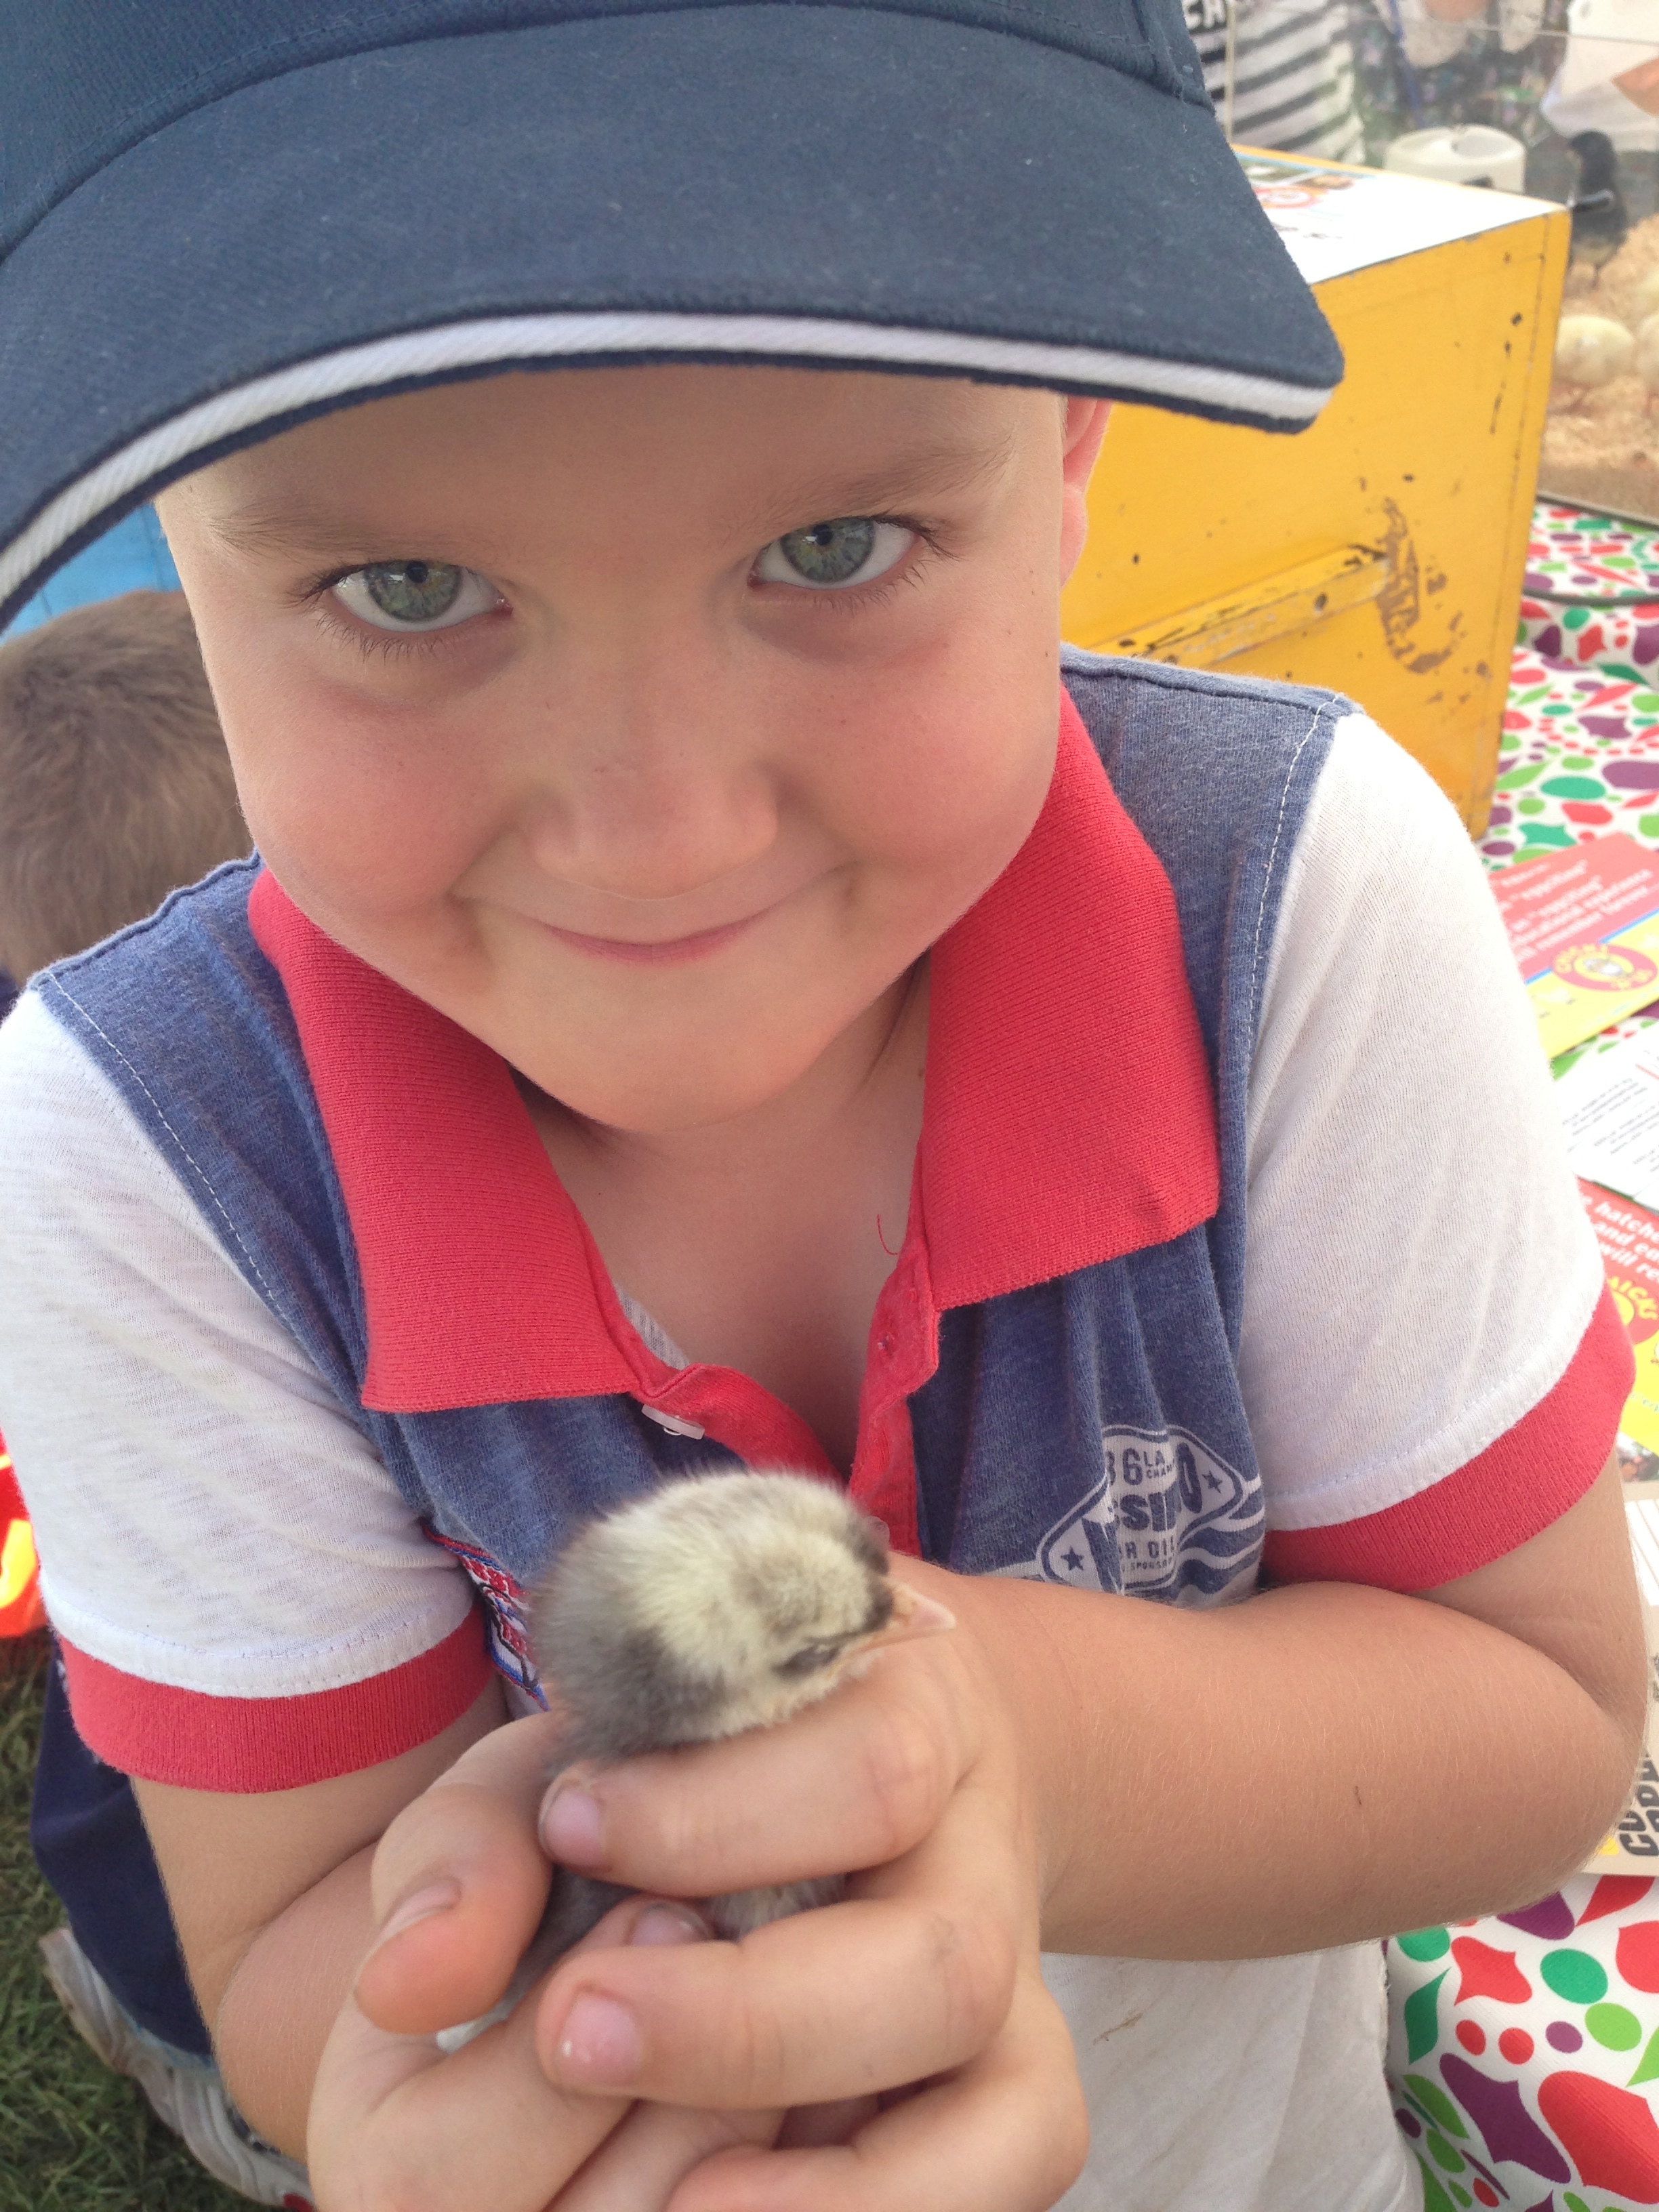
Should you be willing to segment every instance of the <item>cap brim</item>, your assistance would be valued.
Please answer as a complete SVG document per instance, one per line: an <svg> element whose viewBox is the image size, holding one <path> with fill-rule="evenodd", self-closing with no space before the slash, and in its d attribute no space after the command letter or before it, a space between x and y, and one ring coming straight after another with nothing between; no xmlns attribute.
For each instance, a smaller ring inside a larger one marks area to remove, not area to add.
<svg viewBox="0 0 1659 2212"><path fill-rule="evenodd" d="M1109 396L1283 431L1305 427L1342 374L1338 347L1207 112L1094 61L1003 33L854 8L737 6L589 20L408 44L295 70L219 99L156 131L78 187L27 235L0 270L0 627L64 560L167 482L311 415L372 397L508 367L667 360L791 362L968 376Z"/></svg>

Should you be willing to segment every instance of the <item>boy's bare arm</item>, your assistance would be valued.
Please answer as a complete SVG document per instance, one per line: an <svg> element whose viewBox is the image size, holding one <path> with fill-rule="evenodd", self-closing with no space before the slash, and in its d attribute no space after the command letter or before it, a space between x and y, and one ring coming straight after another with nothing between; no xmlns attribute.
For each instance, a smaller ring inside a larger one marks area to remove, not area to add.
<svg viewBox="0 0 1659 2212"><path fill-rule="evenodd" d="M318 2058L376 1929L369 1885L374 1846L394 1816L505 1719L500 1686L493 1681L469 1711L430 1742L375 1767L290 1791L241 1795L208 1793L140 1780L133 1784L164 1881L189 1974L232 2093L243 2113L274 2143L303 2156L307 2110ZM495 1963L488 1937L479 1946L485 1975Z"/></svg>
<svg viewBox="0 0 1659 2212"><path fill-rule="evenodd" d="M1051 1945L1096 1948L1103 1933L1152 1956L1236 1956L1313 1948L1532 1901L1581 1863L1622 1808L1639 1755L1647 1706L1645 1650L1620 1478L1612 1461L1590 1492L1559 1520L1504 1559L1414 1599L1340 1583L1289 1587L1190 1624L1163 1613L1124 1651L1121 1697L1146 1711L1160 1686L1188 1723L1138 1732L1138 1769L1121 1770L1113 1827L1139 1796L1181 1814L1158 1855L1172 1880L1149 1915L1139 1898L1139 1944L1112 1897L1120 1886L1086 1841L1095 1808L1076 1806L1049 1889L1044 1933ZM1071 1697L1089 1710L1076 1670L1080 1639L1066 1638L1054 1658L1073 1667ZM1101 1777L1113 1734L1110 1714L1098 1715L1098 1756L1078 1769ZM1139 1848L1144 1824L1128 1813Z"/></svg>
<svg viewBox="0 0 1659 2212"><path fill-rule="evenodd" d="M533 2007L454 2058L444 2059L428 2038L390 2038L371 2027L350 2000L351 1986L386 1913L375 1911L376 1841L400 1809L422 1791L425 1842L445 1857L446 1877L404 1896L402 1946L419 1955L421 1915L436 1906L467 1955L447 1984L459 2019L478 2014L495 2000L534 1929L548 1876L533 1826L557 1723L540 1717L506 1725L500 1689L493 1683L466 1715L429 1744L376 1768L290 1792L231 1796L137 1784L198 1996L213 2027L216 2051L239 2108L277 2146L312 2163L312 2188L325 2212L343 2207L537 2212L580 2169L593 2204L625 2212L609 2189L620 2166L645 2212L656 2212L672 2178L720 2145L771 2140L779 2115L665 2114L622 2132L602 2161L592 2155L627 2117L629 2100L562 2093L549 2081L535 2054ZM701 1941L696 1921L645 1897L617 1907L577 1948Z"/></svg>

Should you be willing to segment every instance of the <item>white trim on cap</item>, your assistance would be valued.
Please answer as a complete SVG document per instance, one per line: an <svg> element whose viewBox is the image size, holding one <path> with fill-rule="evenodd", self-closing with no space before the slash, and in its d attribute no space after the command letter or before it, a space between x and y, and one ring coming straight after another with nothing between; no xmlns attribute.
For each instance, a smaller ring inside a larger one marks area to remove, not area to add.
<svg viewBox="0 0 1659 2212"><path fill-rule="evenodd" d="M950 369L1137 392L1299 424L1313 420L1331 393L1267 377L1114 351L826 319L738 314L601 312L496 317L396 334L285 367L191 407L110 457L54 499L0 556L0 601L89 522L139 488L175 471L178 464L252 426L351 392L490 363L624 354L728 354Z"/></svg>

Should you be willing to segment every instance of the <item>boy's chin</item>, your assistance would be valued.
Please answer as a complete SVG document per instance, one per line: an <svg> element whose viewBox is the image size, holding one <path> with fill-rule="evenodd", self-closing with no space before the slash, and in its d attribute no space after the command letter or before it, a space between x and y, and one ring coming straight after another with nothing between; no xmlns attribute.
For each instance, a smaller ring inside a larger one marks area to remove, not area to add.
<svg viewBox="0 0 1659 2212"><path fill-rule="evenodd" d="M520 1067L520 1072L554 1103L586 1121L618 1132L646 1137L689 1133L738 1120L780 1097L794 1085L817 1059L825 1042L802 1046L797 1052L751 1059L684 1062L672 1067L654 1057L620 1069L613 1062L600 1073L568 1067Z"/></svg>

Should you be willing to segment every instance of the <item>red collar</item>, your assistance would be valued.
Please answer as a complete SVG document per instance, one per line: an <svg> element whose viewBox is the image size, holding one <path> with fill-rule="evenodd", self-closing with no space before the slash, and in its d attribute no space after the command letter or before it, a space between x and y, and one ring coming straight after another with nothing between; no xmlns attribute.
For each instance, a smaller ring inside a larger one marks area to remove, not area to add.
<svg viewBox="0 0 1659 2212"><path fill-rule="evenodd" d="M1210 1073L1186 976L1174 897L1162 868L1116 799L1073 705L1064 699L1055 775L1037 824L1006 872L933 948L925 1110L909 1251L896 1273L927 1283L934 1311L975 1303L1170 1239L1209 1218L1219 1200ZM654 1391L667 1375L625 1322L599 1255L542 1148L505 1060L449 1019L337 945L300 912L267 870L257 878L248 902L252 933L285 984L351 1220L364 1289L370 1350L362 1402L378 1411L410 1413L535 1399Z"/></svg>

